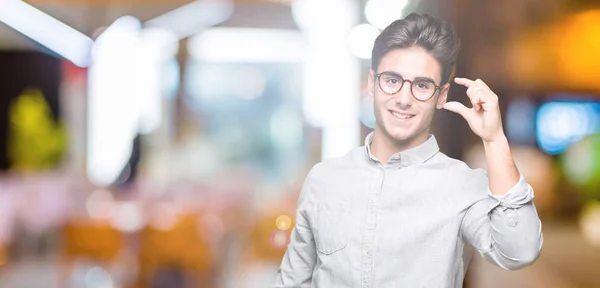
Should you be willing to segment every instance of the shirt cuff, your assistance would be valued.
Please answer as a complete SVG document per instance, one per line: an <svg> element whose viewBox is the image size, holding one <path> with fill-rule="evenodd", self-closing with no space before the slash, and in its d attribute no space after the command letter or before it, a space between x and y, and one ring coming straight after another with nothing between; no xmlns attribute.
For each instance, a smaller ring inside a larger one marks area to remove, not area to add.
<svg viewBox="0 0 600 288"><path fill-rule="evenodd" d="M517 184L510 189L506 194L502 195L493 195L488 186L488 195L497 201L493 208L501 206L505 209L517 209L529 203L533 200L534 196L533 190L531 186L527 183L522 175L520 175L520 178Z"/></svg>

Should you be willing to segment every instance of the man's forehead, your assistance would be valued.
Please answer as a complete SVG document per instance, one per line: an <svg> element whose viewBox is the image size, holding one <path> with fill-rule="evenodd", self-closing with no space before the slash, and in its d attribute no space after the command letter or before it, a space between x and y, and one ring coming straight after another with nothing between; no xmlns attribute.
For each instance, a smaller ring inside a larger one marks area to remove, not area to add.
<svg viewBox="0 0 600 288"><path fill-rule="evenodd" d="M439 64L435 58L421 48L410 48L406 49L395 49L386 54L381 60L378 69L377 73L390 72L400 75L404 78L410 79L422 77L429 78L439 81L441 77L441 69Z"/></svg>

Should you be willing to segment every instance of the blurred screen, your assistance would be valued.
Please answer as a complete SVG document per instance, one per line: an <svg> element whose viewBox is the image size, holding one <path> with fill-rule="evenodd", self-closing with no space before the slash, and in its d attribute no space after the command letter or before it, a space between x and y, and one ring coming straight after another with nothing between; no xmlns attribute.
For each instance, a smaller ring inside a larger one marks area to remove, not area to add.
<svg viewBox="0 0 600 288"><path fill-rule="evenodd" d="M566 100L554 100L543 103L538 109L536 117L536 133L538 144L542 150L547 153L555 155L561 153L572 144L576 142L587 135L600 132L600 101L587 100L577 100L578 97L566 95L561 98Z"/></svg>

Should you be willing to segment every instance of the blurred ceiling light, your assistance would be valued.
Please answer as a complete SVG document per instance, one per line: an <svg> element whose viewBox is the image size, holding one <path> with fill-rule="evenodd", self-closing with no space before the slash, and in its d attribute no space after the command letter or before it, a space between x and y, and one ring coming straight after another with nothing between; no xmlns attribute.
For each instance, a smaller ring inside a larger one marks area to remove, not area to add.
<svg viewBox="0 0 600 288"><path fill-rule="evenodd" d="M118 19L99 36L94 45L92 54L93 60L89 72L89 81L88 161L88 177L95 185L104 186L115 184L121 172L128 164L136 134L145 134L153 132L160 126L162 119L162 108L161 103L164 87L171 80L164 77L164 69L169 61L174 61L179 48L177 36L172 32L159 27L142 28L140 21L130 16L125 16Z"/></svg>
<svg viewBox="0 0 600 288"><path fill-rule="evenodd" d="M212 28L200 34L190 37L188 44L188 50L191 56L197 60L211 62L250 62L254 63L259 62L263 63L268 62L299 62L303 60L304 54L305 42L300 32L292 30L260 29L251 28Z"/></svg>
<svg viewBox="0 0 600 288"><path fill-rule="evenodd" d="M118 18L97 37L92 50L92 56L97 56L94 55L101 45L102 45L106 42L111 44L115 41L124 41L131 42L135 41L135 37L131 37L132 33L137 35L141 29L142 25L138 19L132 16L127 15ZM114 49L119 49L111 46Z"/></svg>
<svg viewBox="0 0 600 288"><path fill-rule="evenodd" d="M358 20L355 16L358 12L354 8L354 3L348 3L344 0L330 0L326 1L318 0L296 0L292 2L292 15L296 24L304 33L325 35L329 34L329 37L335 37L346 36L346 34L336 33L337 34L327 33L333 31L349 31Z"/></svg>
<svg viewBox="0 0 600 288"><path fill-rule="evenodd" d="M303 70L303 112L305 120L311 125L322 128L323 133L322 140L321 158L325 159L342 155L359 144L360 125L357 120L359 119L359 91L360 63L350 52L348 48L348 36L353 27L358 24L360 14L357 1L335 0L297 0L292 3L293 17L298 26L306 37L307 47ZM331 71L334 66L335 74Z"/></svg>
<svg viewBox="0 0 600 288"><path fill-rule="evenodd" d="M0 21L6 24L21 33L44 46L80 67L88 67L90 60L90 52L93 45L93 40L89 37L59 21L45 13L22 1L18 0L0 0Z"/></svg>
<svg viewBox="0 0 600 288"><path fill-rule="evenodd" d="M410 0L371 0L366 3L365 9L365 16L368 22L374 26L382 30L394 21L405 16L405 8L409 5Z"/></svg>
<svg viewBox="0 0 600 288"><path fill-rule="evenodd" d="M135 88L137 101L136 106L139 113L139 132L142 134L148 134L159 128L162 120L162 108L163 85L167 83L164 74L166 62L170 60L174 60L179 48L179 43L174 33L170 31L155 27L142 30L138 38L136 55L134 55L135 63L133 67L135 72L132 76L133 80L131 83Z"/></svg>
<svg viewBox="0 0 600 288"><path fill-rule="evenodd" d="M177 39L177 35L171 31L163 28L155 27L149 27L142 30L139 36L138 41L140 42L137 44L146 49L145 53L151 53L150 57L155 58L168 59L176 56L178 52L179 48L179 39Z"/></svg>
<svg viewBox="0 0 600 288"><path fill-rule="evenodd" d="M118 19L98 38L93 49L93 63L89 69L88 100L89 109L88 118L88 124L87 175L92 183L99 186L106 186L111 184L116 180L128 161L132 151L133 141L139 127L139 118L137 98L138 92L131 83L135 76L136 53L137 41L142 24L130 15Z"/></svg>
<svg viewBox="0 0 600 288"><path fill-rule="evenodd" d="M350 33L349 37L349 41L350 51L357 57L364 59L370 59L375 40L380 35L380 30L371 25L367 24L361 24L354 27Z"/></svg>
<svg viewBox="0 0 600 288"><path fill-rule="evenodd" d="M153 27L159 27L166 30L172 31L178 39L183 39L200 32L206 28L220 23L228 19L233 14L234 6L232 0L198 0L180 7L146 22L144 26Z"/></svg>

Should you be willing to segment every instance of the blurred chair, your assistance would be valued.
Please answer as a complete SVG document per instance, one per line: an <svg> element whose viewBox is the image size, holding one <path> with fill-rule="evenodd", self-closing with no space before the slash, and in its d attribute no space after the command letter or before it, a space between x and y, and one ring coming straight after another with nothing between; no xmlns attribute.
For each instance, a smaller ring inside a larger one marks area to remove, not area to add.
<svg viewBox="0 0 600 288"><path fill-rule="evenodd" d="M77 258L88 258L103 262L108 262L116 260L124 245L124 238L120 231L113 227L108 222L91 221L89 222L71 222L66 224L63 230L63 241L64 245L63 254L68 260L74 260Z"/></svg>
<svg viewBox="0 0 600 288"><path fill-rule="evenodd" d="M120 257L125 245L124 235L118 230L110 225L109 221L89 220L79 220L77 221L70 221L66 223L62 230L62 246L61 257L63 261L63 272L61 279L61 287L67 287L75 267L77 261L82 260L92 262L96 265L102 266L110 271L110 267L120 261Z"/></svg>
<svg viewBox="0 0 600 288"><path fill-rule="evenodd" d="M272 261L278 264L280 263L287 249L289 241L290 234L295 224L296 205L299 194L300 188L296 186L282 198L268 206L268 208L260 212L250 234L250 257L262 261Z"/></svg>
<svg viewBox="0 0 600 288"><path fill-rule="evenodd" d="M202 240L197 213L187 213L178 215L172 226L160 229L148 224L140 233L139 264L139 269L138 287L209 287L213 287L216 279L213 272L214 262L209 251L210 245Z"/></svg>
<svg viewBox="0 0 600 288"><path fill-rule="evenodd" d="M250 248L251 258L262 261L267 261L280 262L284 255L287 249L287 245L289 241L289 233L292 228L280 230L276 225L277 219L281 216L294 215L288 211L274 211L266 215L263 215L259 218L250 235ZM294 223L292 219L288 227L293 227Z"/></svg>
<svg viewBox="0 0 600 288"><path fill-rule="evenodd" d="M266 287L270 287L275 279L277 269L286 251L290 238L290 234L295 224L294 216L296 211L295 204L297 200L297 193L289 193L286 197L273 202L259 212L255 219L254 223L245 242L242 259L238 264L237 271L239 271L235 278L235 287L243 288Z"/></svg>

